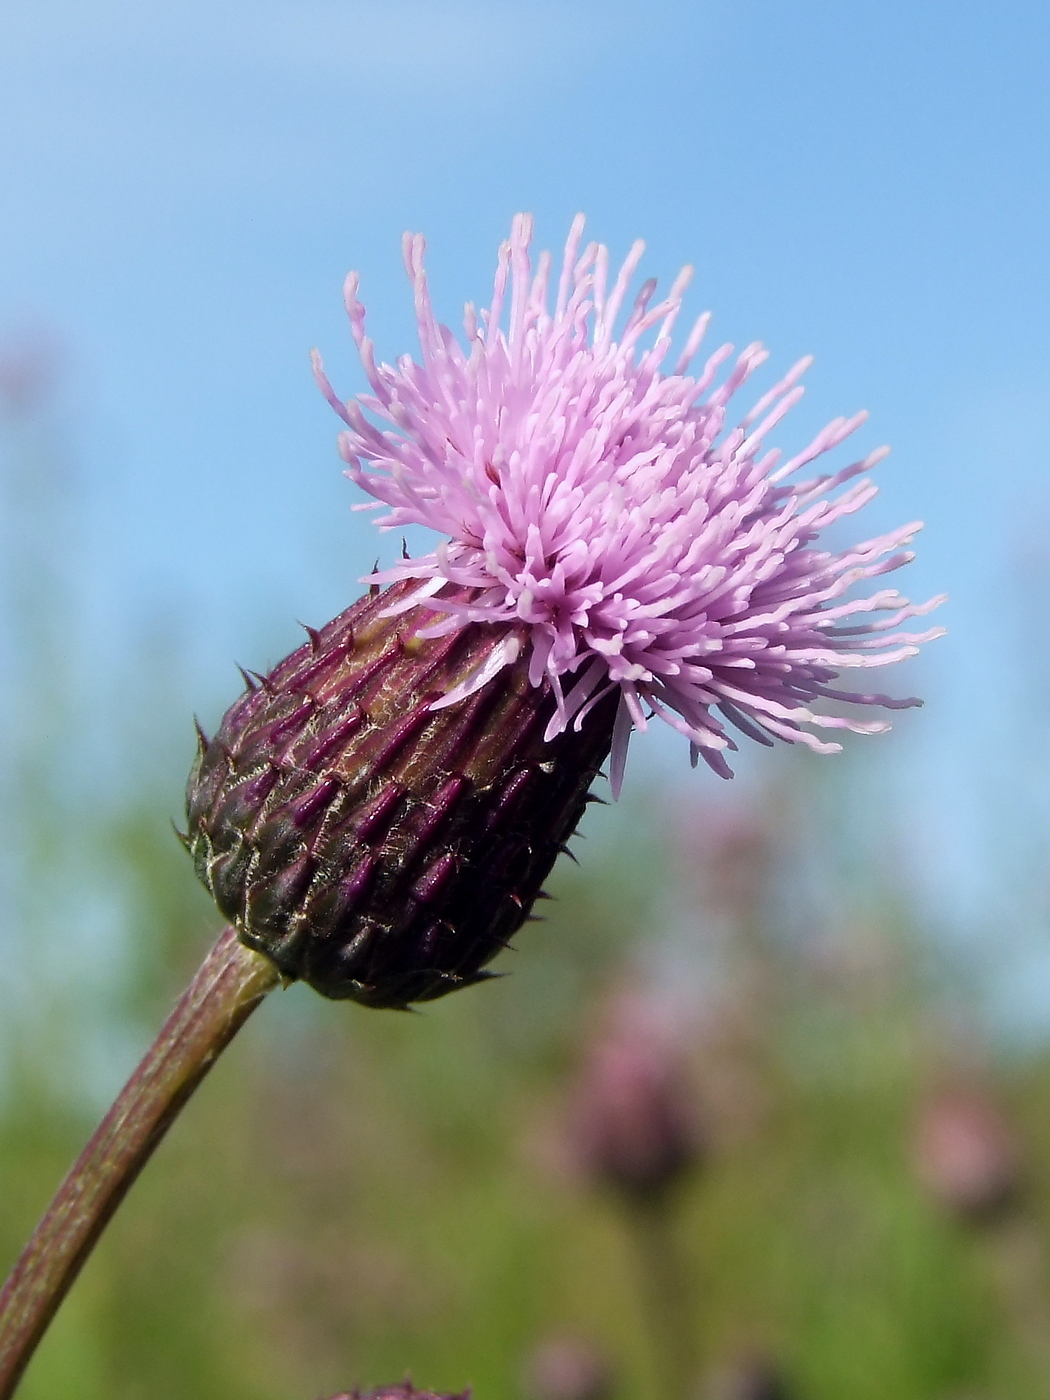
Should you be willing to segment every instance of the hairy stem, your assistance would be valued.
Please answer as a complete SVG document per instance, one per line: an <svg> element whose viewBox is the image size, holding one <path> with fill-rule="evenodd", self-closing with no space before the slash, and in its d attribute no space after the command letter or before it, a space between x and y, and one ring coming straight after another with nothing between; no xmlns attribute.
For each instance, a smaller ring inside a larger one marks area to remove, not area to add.
<svg viewBox="0 0 1050 1400"><path fill-rule="evenodd" d="M281 979L271 960L243 946L228 927L204 960L189 987L58 1190L0 1293L0 1400L11 1398L37 1345L104 1228L155 1148L218 1056L262 999Z"/></svg>

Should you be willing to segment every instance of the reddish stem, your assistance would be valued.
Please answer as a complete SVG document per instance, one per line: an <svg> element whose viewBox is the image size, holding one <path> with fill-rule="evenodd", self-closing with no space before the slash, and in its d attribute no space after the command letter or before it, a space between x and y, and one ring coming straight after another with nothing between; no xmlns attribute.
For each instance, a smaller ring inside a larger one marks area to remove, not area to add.
<svg viewBox="0 0 1050 1400"><path fill-rule="evenodd" d="M268 992L276 986L281 976L272 961L240 944L233 929L227 927L205 959L188 988L58 1190L0 1293L0 1400L10 1399L37 1345L101 1233L149 1157L222 1050Z"/></svg>

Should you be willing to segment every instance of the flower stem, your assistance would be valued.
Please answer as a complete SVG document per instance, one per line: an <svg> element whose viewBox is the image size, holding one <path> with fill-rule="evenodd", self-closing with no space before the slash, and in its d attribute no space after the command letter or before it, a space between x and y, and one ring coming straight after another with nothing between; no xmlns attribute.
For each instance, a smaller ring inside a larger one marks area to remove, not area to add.
<svg viewBox="0 0 1050 1400"><path fill-rule="evenodd" d="M0 1400L11 1397L39 1341L104 1228L155 1148L218 1056L257 1005L279 983L280 975L272 961L240 944L233 929L227 928L204 960L195 977L58 1190L0 1294Z"/></svg>
<svg viewBox="0 0 1050 1400"><path fill-rule="evenodd" d="M640 1283L652 1341L660 1393L667 1400L686 1400L695 1393L697 1350L691 1281L679 1249L673 1209L668 1193L664 1191L649 1197L629 1202L627 1212L638 1265Z"/></svg>

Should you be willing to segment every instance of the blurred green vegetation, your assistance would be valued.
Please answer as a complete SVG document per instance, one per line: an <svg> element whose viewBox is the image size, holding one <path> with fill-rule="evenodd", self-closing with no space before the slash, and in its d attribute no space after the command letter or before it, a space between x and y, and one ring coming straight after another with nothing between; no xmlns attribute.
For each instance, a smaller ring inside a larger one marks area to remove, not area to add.
<svg viewBox="0 0 1050 1400"><path fill-rule="evenodd" d="M629 1220L574 1159L566 1104L581 1054L611 996L633 987L674 1021L705 1145L704 1160L670 1203L699 1357L696 1394L738 1357L768 1357L800 1400L1031 1400L1050 1395L1050 1054L997 1055L983 1042L964 981L934 958L892 859L856 871L846 764L829 790L819 767L792 753L769 764L769 784L732 807L698 774L695 800L637 781L619 808L591 810L579 867L558 868L545 914L496 965L509 976L406 1015L326 1003L299 987L274 995L223 1058L139 1182L74 1289L24 1382L25 1400L302 1400L411 1375L422 1385L508 1400L521 1395L528 1356L548 1336L581 1337L607 1357L623 1400L663 1400ZM71 781L85 704L66 644L75 605L44 524L63 502L24 468L46 438L46 414L13 414L5 450L7 534L24 540L16 577L36 577L34 627L8 626L6 787L0 1057L0 1270L14 1259L53 1188L219 926L170 828L191 736L181 697L119 681L149 716L119 760L125 782ZM992 1157L986 1202L961 1197L950 1154L922 1161L922 1118L939 1094L961 1092L986 1104L1003 1137L959 1149Z"/></svg>

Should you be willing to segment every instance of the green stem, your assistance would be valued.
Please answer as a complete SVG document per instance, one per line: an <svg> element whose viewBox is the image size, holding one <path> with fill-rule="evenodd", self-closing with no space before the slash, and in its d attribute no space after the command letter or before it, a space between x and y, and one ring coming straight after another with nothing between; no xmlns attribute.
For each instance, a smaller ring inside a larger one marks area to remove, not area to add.
<svg viewBox="0 0 1050 1400"><path fill-rule="evenodd" d="M661 1396L669 1400L687 1400L695 1391L697 1363L697 1342L691 1278L679 1251L673 1205L666 1190L629 1202L627 1209L639 1271L639 1282L647 1312Z"/></svg>
<svg viewBox="0 0 1050 1400"><path fill-rule="evenodd" d="M281 975L270 960L240 944L233 929L227 928L205 959L180 1001L58 1190L0 1293L0 1400L10 1399L39 1341L101 1233L150 1156L212 1064L257 1005L278 983Z"/></svg>
<svg viewBox="0 0 1050 1400"><path fill-rule="evenodd" d="M989 1255L992 1273L1007 1314L1008 1325L1028 1358L1033 1375L1045 1379L1050 1373L1050 1307L1044 1237L1039 1221L1024 1209L1014 1208L986 1226L985 1245Z"/></svg>

